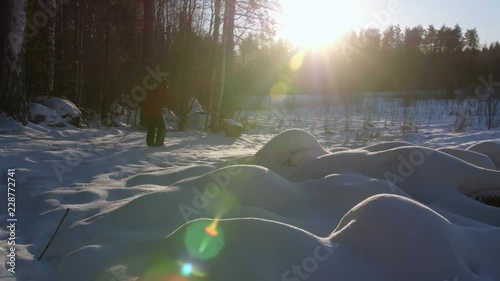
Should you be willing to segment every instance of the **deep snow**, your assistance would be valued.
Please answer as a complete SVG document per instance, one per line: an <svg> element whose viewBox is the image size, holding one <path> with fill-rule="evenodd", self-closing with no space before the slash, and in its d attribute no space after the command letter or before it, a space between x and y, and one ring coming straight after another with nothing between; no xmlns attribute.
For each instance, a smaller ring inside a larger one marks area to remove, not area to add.
<svg viewBox="0 0 500 281"><path fill-rule="evenodd" d="M492 169L499 161L497 146L500 136L498 132L476 132L453 134L433 129L403 139L399 142L372 143L365 147L346 150L343 136L323 134L315 137L302 130L286 131L278 135L249 133L238 139L200 132L168 133L165 148L147 148L144 144L144 133L127 128L105 129L47 128L32 124L24 128L2 116L0 142L2 181L8 168L16 168L18 213L16 275L12 277L5 266L7 229L1 228L0 279L5 280L261 280L437 280L500 280L500 208L485 205L468 197L475 194L500 195L500 172ZM67 207L71 211L41 263L36 260ZM6 210L6 201L2 200L0 207ZM478 144L479 139L494 141ZM0 221L7 219L2 211Z"/></svg>

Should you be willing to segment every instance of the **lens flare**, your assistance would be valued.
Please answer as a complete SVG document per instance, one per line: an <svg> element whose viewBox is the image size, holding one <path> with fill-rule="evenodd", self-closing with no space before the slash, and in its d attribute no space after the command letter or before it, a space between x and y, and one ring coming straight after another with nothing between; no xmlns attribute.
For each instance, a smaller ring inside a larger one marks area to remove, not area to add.
<svg viewBox="0 0 500 281"><path fill-rule="evenodd" d="M148 268L143 276L138 280L145 281L155 281L159 280L170 281L192 281L191 278L187 278L187 275L184 275L184 271L188 272L189 266L185 266L186 263L181 263L173 259L161 259L154 263ZM192 266L190 270L189 276L192 277L193 275L196 276L195 268Z"/></svg>
<svg viewBox="0 0 500 281"><path fill-rule="evenodd" d="M215 218L217 219L222 217L231 212L234 212L235 212L234 207L239 205L239 202L237 198L233 193L227 191L223 193L218 197L219 201L217 202L217 206L215 212L216 216ZM233 216L237 214L233 213Z"/></svg>
<svg viewBox="0 0 500 281"><path fill-rule="evenodd" d="M302 66L304 62L305 56L305 51L301 49L297 53L293 55L289 62L289 69L293 71L298 71Z"/></svg>
<svg viewBox="0 0 500 281"><path fill-rule="evenodd" d="M194 257L203 260L207 260L212 259L219 255L225 244L224 233L220 227L217 230L217 223L214 223L214 221L195 221L189 225L186 231L185 236L184 242L187 249L190 254Z"/></svg>
<svg viewBox="0 0 500 281"><path fill-rule="evenodd" d="M361 1L325 0L288 0L284 1L280 1L284 13L277 17L278 25L278 33L280 37L284 37L294 45L304 47L311 49L319 49L324 48L334 42L344 34L350 30L357 29L363 25L367 21L364 16L364 7L357 2Z"/></svg>
<svg viewBox="0 0 500 281"><path fill-rule="evenodd" d="M214 237L218 236L217 225L219 221L219 220L217 217L209 226L205 227L205 232L210 235Z"/></svg>
<svg viewBox="0 0 500 281"><path fill-rule="evenodd" d="M168 276L164 278L163 280L168 281L189 281L191 280L185 277L186 276L176 275L171 275L173 276ZM162 280L162 279L154 279L157 280Z"/></svg>
<svg viewBox="0 0 500 281"><path fill-rule="evenodd" d="M193 271L193 265L189 263L187 263L182 266L181 272L183 276L187 276L191 275L191 274Z"/></svg>
<svg viewBox="0 0 500 281"><path fill-rule="evenodd" d="M273 100L277 102L282 102L286 97L289 92L289 84L284 81L280 81L275 83L274 84L270 89L270 96L272 99Z"/></svg>
<svg viewBox="0 0 500 281"><path fill-rule="evenodd" d="M288 86L285 82L281 81L280 81L276 83L271 87L270 92L271 96L276 97L280 97L285 96L288 92Z"/></svg>

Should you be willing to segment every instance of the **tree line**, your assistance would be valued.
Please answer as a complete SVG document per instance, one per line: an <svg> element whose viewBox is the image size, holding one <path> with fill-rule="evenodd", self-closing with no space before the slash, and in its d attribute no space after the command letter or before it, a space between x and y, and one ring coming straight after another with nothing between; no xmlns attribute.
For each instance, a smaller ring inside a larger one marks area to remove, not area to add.
<svg viewBox="0 0 500 281"><path fill-rule="evenodd" d="M359 77L350 87L356 87L359 91L422 90L447 89L451 87L464 88L478 82L478 76L482 75L486 77L490 74L496 73L500 60L500 45L498 41L489 45L481 45L479 36L475 28L464 31L458 23L453 27L444 25L436 29L432 24L426 28L419 26L402 28L398 25L392 25L382 31L375 29L367 29L357 33L348 34L344 39L347 49L343 53L350 58L340 69L345 69ZM340 75L342 81L345 78Z"/></svg>
<svg viewBox="0 0 500 281"><path fill-rule="evenodd" d="M169 88L168 93L171 97L171 109L181 116L186 113L189 98L196 97L211 115L213 130L217 129L219 119L230 117L238 107L240 97L249 95L294 94L349 95L356 92L375 91L407 91L466 87L477 82L477 77L500 72L500 42L482 46L476 29L463 30L458 24L454 26L403 27L392 25L383 30L371 28L349 32L332 45L320 50L310 51L297 48L276 36L274 15L280 10L278 0L39 0L7 0L2 2L2 23L0 33L3 42L0 47L0 63L3 73L0 84L3 101L1 108L25 123L28 119L27 102L43 94L64 97L76 103L79 107L100 115L103 120L108 116L112 105L118 100L124 107L136 107L123 102L123 95L139 95L137 88L152 71L168 73ZM329 30L324 27L326 37ZM22 51L15 50L23 45Z"/></svg>
<svg viewBox="0 0 500 281"><path fill-rule="evenodd" d="M259 40L258 36L248 36L241 44L239 50L239 66L237 71L240 84L239 94L270 94L270 89L277 83L286 84L284 92L295 94L314 94L330 96L335 95L346 96L362 92L399 91L413 92L417 90L447 90L452 98L454 90L480 84L479 75L486 78L491 74L496 81L500 81L500 42L482 45L476 29L463 30L458 24L453 27L444 25L438 29L431 25L426 28L420 26L402 28L398 25L392 25L383 30L373 28L349 32L332 44L321 50L303 51L291 48L284 40L267 43ZM294 69L289 65L300 56L301 68Z"/></svg>
<svg viewBox="0 0 500 281"><path fill-rule="evenodd" d="M24 122L28 119L27 102L43 94L64 97L74 102L80 107L96 113L105 119L113 103L123 95L131 95L136 87L143 85L144 78L149 74L147 68L168 73L169 93L172 99L171 109L180 114L185 113L188 99L193 96L198 98L204 106L214 113L213 120L227 115L225 108L229 107L231 98L231 83L235 46L251 32L273 36L273 12L279 9L278 0L75 0L2 0L2 19L0 61L3 71L1 89L2 99L7 101L0 108ZM17 52L12 44L14 38L23 46L22 53ZM22 69L20 80L14 67Z"/></svg>

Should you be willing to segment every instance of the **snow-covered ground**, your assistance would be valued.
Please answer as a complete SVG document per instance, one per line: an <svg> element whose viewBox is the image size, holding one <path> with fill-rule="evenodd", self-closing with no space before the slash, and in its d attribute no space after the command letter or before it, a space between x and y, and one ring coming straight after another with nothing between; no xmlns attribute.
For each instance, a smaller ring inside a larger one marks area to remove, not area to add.
<svg viewBox="0 0 500 281"><path fill-rule="evenodd" d="M401 108L391 123L391 114L369 117L366 109L350 115L351 124L346 128L343 119L346 113L334 108L329 111L326 126L320 125L324 112L303 111L270 113L271 117L251 111L243 114L253 126L239 139L197 131L168 133L163 148L145 147L145 132L132 128L102 128L49 127L45 124L30 124L25 127L0 116L0 169L3 183L7 183L6 170L15 168L16 191L15 274L8 273L9 235L5 211L0 212L1 229L0 280L80 280L84 281L139 280L143 281L160 280L368 280L373 281L420 280L500 280L500 208L486 205L468 197L476 195L500 196L500 147L500 132L472 126L464 132L451 133L455 117L435 107L432 119L426 124L423 115L412 118L419 130L402 132ZM41 260L37 260L68 207L69 212L53 242ZM6 189L2 190L0 209L7 210ZM298 126L304 130L282 131ZM338 126L332 123L338 115Z"/></svg>

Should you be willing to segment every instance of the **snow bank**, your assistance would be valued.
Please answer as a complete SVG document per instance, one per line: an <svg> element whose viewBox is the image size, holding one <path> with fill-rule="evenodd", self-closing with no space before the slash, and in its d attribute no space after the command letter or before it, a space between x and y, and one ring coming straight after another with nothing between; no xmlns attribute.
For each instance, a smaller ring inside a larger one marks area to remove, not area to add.
<svg viewBox="0 0 500 281"><path fill-rule="evenodd" d="M487 260L492 257L498 257L500 228L489 228L485 229L464 227L459 226L452 223L435 211L415 201L398 196L386 195L376 195L362 202L346 214L330 237L331 240L349 249L354 256L361 256L369 264L376 264L378 271L383 273L390 280L483 280L482 276L488 276L493 280L500 278L500 271L496 265Z"/></svg>
<svg viewBox="0 0 500 281"><path fill-rule="evenodd" d="M392 142L384 142L365 147L361 148L364 150L371 152L381 151L399 147L410 146L414 146L414 144L407 142L398 141L394 141Z"/></svg>
<svg viewBox="0 0 500 281"><path fill-rule="evenodd" d="M45 96L38 97L38 101L44 105L55 110L60 116L64 117L68 116L73 117L77 117L81 116L81 112L77 107L75 104L68 100L62 98Z"/></svg>
<svg viewBox="0 0 500 281"><path fill-rule="evenodd" d="M40 104L36 103L30 103L30 110L31 118L35 124L38 124L43 126L54 127L64 127L66 123L64 119L60 117L60 116L55 110Z"/></svg>
<svg viewBox="0 0 500 281"><path fill-rule="evenodd" d="M168 109L164 109L163 114L164 119L167 130L178 130L179 124L181 121L179 117L177 117L173 111Z"/></svg>
<svg viewBox="0 0 500 281"><path fill-rule="evenodd" d="M52 109L56 111L58 115L65 119L69 123L74 125L78 125L79 119L82 115L81 111L80 111L75 104L68 100L62 98L46 96L42 96L38 98L38 102L47 107Z"/></svg>
<svg viewBox="0 0 500 281"><path fill-rule="evenodd" d="M500 143L488 141L482 141L484 142L479 142L476 144L472 145L466 149L468 150L484 154L488 156L495 164L497 170L500 170Z"/></svg>
<svg viewBox="0 0 500 281"><path fill-rule="evenodd" d="M319 157L328 153L311 134L301 130L287 130L278 135L267 143L256 153L253 162L276 171L279 173L282 167L296 167L302 165Z"/></svg>
<svg viewBox="0 0 500 281"><path fill-rule="evenodd" d="M243 280L364 280L368 281L431 280L500 280L500 269L495 262L500 259L500 208L485 205L466 196L486 191L500 195L500 172L482 167L475 162L486 157L469 150L452 149L440 151L403 142L385 143L357 149L325 149L313 135L300 130L289 130L275 136L245 161L215 164L209 159L235 156L235 151L245 150L255 152L255 143L243 138L235 140L208 134L173 133L168 137L166 147L154 150L136 146L143 141L144 134L114 130L86 141L96 146L84 151L57 140L56 133L47 134L47 140L24 144L29 137L17 137L19 150L10 147L3 151L8 155L17 155L21 185L27 188L23 200L29 208L30 225L26 225L20 241L20 267L33 269L16 275L19 280L103 281L116 280ZM80 156L81 163L59 183L50 182L50 164L63 163L67 152ZM34 260L52 233L66 207L72 209L41 264ZM83 135L75 130L62 132L81 142ZM31 153L28 148L37 144L38 154ZM9 277L4 268L0 268L0 278Z"/></svg>
<svg viewBox="0 0 500 281"><path fill-rule="evenodd" d="M120 268L120 274L142 280L185 280L189 277L204 276L214 280L301 280L306 278L310 280L455 280L482 280L480 276L488 276L494 280L500 279L500 269L491 262L500 256L500 209L482 204L464 195L485 189L500 192L500 172L480 168L456 157L436 150L399 143L387 143L369 148L328 153L311 134L298 130L289 130L278 135L263 146L251 160L252 165L229 166L200 176L176 182L165 177L149 180L157 184L172 182L168 187L116 203L112 208L103 210L61 231L61 237L72 237L53 246L51 254L59 258L57 270L50 276L51 280L103 280L117 274L112 269ZM129 187L147 183L147 175L130 182ZM185 240L195 234L199 236L195 243L203 243L194 247ZM212 227L217 235L207 235L203 230ZM406 163L414 166L412 173L404 173L410 168ZM466 158L473 154L461 151ZM398 177L404 181L390 181ZM80 268L83 261L88 266ZM205 246L211 254L205 253Z"/></svg>
<svg viewBox="0 0 500 281"><path fill-rule="evenodd" d="M453 148L438 148L437 150L448 154L456 157L464 161L482 168L494 170L496 169L494 162L487 155L470 150L466 150Z"/></svg>

